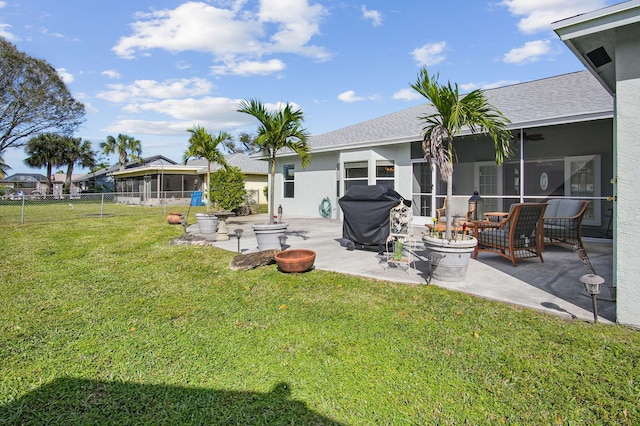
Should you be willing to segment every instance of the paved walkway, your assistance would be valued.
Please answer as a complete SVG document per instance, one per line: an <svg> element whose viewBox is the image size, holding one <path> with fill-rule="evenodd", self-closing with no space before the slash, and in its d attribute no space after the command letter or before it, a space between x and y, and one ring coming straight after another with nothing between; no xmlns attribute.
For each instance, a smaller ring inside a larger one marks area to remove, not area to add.
<svg viewBox="0 0 640 426"><path fill-rule="evenodd" d="M592 301L579 279L583 274L591 273L569 246L547 246L544 253L544 264L537 259L526 259L519 262L517 267L513 267L510 261L492 253L480 253L477 260L471 260L466 281L451 283L432 280L431 284L445 288L563 316L593 322ZM307 248L315 250L317 254L315 268L330 271L411 284L426 284L430 266L424 258L423 246L420 236L424 228L416 226L416 261L413 268L391 267L380 259L377 250L364 249L348 250L342 235L342 222L337 220L284 218L289 225L286 246L293 248ZM615 322L615 289L612 285L612 244L605 242L585 242L585 248L597 273L606 280L598 299L599 322ZM238 241L235 237L235 229L243 229L240 245L241 253L257 251L255 236L251 228L251 223L266 223L267 215L252 215L243 217L230 217L227 222L227 229L231 238L227 241L215 241L214 245L230 251L238 251ZM195 218L189 218L191 224Z"/></svg>

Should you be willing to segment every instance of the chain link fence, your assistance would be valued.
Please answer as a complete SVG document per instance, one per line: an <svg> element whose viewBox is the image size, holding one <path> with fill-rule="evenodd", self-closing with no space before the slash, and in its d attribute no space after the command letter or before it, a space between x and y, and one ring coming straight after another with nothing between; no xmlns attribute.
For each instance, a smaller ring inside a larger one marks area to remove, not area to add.
<svg viewBox="0 0 640 426"><path fill-rule="evenodd" d="M206 211L206 206L198 200L185 197L179 197L171 193L161 193L157 198L146 198L144 193L91 193L56 195L45 195L37 194L14 194L0 198L0 225L7 225L54 222L78 219L97 218L158 215L159 217L167 216L169 212L177 211L191 216L198 212ZM258 212L260 207L257 203L256 191L248 191L243 205L236 212L241 215L254 214Z"/></svg>

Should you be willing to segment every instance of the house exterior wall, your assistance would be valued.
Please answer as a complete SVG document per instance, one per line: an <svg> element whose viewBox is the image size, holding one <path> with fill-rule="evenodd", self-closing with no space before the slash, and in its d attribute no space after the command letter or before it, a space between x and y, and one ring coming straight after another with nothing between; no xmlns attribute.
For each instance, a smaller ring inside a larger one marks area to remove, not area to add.
<svg viewBox="0 0 640 426"><path fill-rule="evenodd" d="M283 209L283 217L286 222L286 215L303 218L320 218L319 207L324 197L329 197L333 211L333 218L337 218L336 175L337 153L312 153L310 165L303 171L298 157L289 157L279 158L276 165L275 197L275 208L281 205ZM283 166L294 164L294 198L282 198L284 184L283 175Z"/></svg>
<svg viewBox="0 0 640 426"><path fill-rule="evenodd" d="M640 197L637 186L640 181L640 171L637 160L640 156L640 145L637 140L640 133L640 103L637 98L640 91L640 46L637 42L640 38L640 25L620 27L616 33L616 129L617 139L616 148L617 168L616 172L617 182L616 224L614 253L616 269L615 276L617 287L617 322L640 327L640 253L640 246L636 238L637 213L640 209Z"/></svg>
<svg viewBox="0 0 640 426"><path fill-rule="evenodd" d="M256 199L255 201L259 204L266 204L267 200L264 195L263 190L267 183L268 180L266 175L253 175L249 174L245 176L245 188L248 192L252 192L256 194Z"/></svg>

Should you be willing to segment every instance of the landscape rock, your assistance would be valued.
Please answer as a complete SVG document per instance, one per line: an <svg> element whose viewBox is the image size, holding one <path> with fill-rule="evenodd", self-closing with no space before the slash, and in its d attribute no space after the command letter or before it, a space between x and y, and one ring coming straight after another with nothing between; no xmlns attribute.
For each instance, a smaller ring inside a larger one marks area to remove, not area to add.
<svg viewBox="0 0 640 426"><path fill-rule="evenodd" d="M185 233L169 242L169 245L190 245L205 246L209 246L213 245L212 242L203 237L189 234Z"/></svg>
<svg viewBox="0 0 640 426"><path fill-rule="evenodd" d="M232 260L230 266L230 270L248 270L276 263L275 262L275 254L281 250L273 249L263 251L236 255Z"/></svg>

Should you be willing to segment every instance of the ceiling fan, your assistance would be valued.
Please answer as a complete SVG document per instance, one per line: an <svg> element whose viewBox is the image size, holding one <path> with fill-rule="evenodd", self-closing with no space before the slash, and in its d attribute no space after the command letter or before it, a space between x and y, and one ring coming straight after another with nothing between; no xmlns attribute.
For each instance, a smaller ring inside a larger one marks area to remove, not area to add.
<svg viewBox="0 0 640 426"><path fill-rule="evenodd" d="M539 141L544 140L544 135L540 133L532 134L523 133L523 139L526 141ZM516 133L514 139L519 141L521 137L520 133Z"/></svg>

